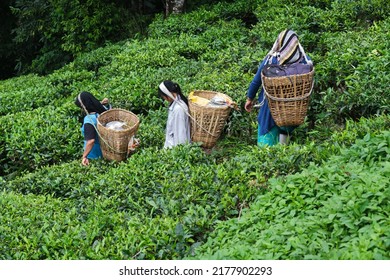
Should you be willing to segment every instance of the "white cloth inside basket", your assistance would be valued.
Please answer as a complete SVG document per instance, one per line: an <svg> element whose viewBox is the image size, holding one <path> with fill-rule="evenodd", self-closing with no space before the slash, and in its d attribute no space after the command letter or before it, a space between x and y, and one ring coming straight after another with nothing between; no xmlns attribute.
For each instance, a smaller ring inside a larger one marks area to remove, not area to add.
<svg viewBox="0 0 390 280"><path fill-rule="evenodd" d="M106 125L107 128L110 129L118 131L124 130L125 128L126 123L125 122L117 121L110 121L112 122L108 122Z"/></svg>

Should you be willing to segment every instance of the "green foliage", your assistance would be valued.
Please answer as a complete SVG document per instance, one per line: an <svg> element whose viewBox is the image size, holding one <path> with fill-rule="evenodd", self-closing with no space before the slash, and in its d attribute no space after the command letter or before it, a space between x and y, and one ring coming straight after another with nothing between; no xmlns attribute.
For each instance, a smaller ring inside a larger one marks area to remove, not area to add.
<svg viewBox="0 0 390 280"><path fill-rule="evenodd" d="M211 6L209 5L205 5L198 7L195 11L181 15L172 15L166 19L159 15L158 14L148 28L148 37L163 38L161 37L172 38L171 36L177 36L181 34L199 35L208 30L210 26L217 24L221 21L231 21L238 20L243 25L249 27L257 21L252 12L256 6L255 1L235 1L229 2L225 1ZM219 40L224 39L219 37Z"/></svg>
<svg viewBox="0 0 390 280"><path fill-rule="evenodd" d="M147 16L132 13L119 1L108 1L104 0L94 1L63 0L37 1L16 0L12 10L18 21L14 31L16 35L14 39L20 52L19 70L23 73L30 72L42 74L47 74L71 61L81 53L90 51L104 45L106 42L123 40L124 38L133 37L136 33L141 32L148 21Z"/></svg>
<svg viewBox="0 0 390 280"><path fill-rule="evenodd" d="M2 219L0 241L0 259L74 259L78 260L89 259L95 260L100 259L165 259L180 256L183 252L183 242L193 242L188 229L172 217L156 218L140 215L136 216L108 209L104 210L104 202L98 201L91 202L83 208L73 206L66 201L60 201L48 196L21 195L2 192L0 198L0 218Z"/></svg>
<svg viewBox="0 0 390 280"><path fill-rule="evenodd" d="M366 1L362 0L358 1L353 1L344 0L340 1L332 1L331 8L324 12L324 20L321 24L322 28L328 31L344 31L348 30L352 28L361 27L365 27L371 25L375 21L379 21L387 18L390 12L390 9L384 0Z"/></svg>
<svg viewBox="0 0 390 280"><path fill-rule="evenodd" d="M0 174L5 174L13 172L19 172L23 170L31 170L49 164L62 162L79 157L79 153L81 153L81 132L77 130L81 127L77 122L76 118L72 117L72 109L67 106L60 107L46 106L46 107L23 113L10 114L0 118L1 130L0 141L3 147L1 152L3 156L0 162L1 164Z"/></svg>
<svg viewBox="0 0 390 280"><path fill-rule="evenodd" d="M0 100L1 104L0 109L0 116L3 115L10 114L26 110L27 111L44 106L49 105L52 100L56 101L53 97L53 92L47 90L47 83L45 78L34 75L27 75L2 81L0 81Z"/></svg>
<svg viewBox="0 0 390 280"><path fill-rule="evenodd" d="M359 122L355 122L350 120L346 123L345 129L337 133L332 134L329 138L331 143L335 145L343 147L352 145L356 140L356 139L360 139L364 137L368 134L375 135L384 130L390 127L390 115L382 115L378 117L373 119L360 118Z"/></svg>
<svg viewBox="0 0 390 280"><path fill-rule="evenodd" d="M167 150L143 147L126 161L119 163L109 163L103 160L97 160L87 168L80 165L79 160L41 168L34 172L3 181L0 186L4 192L0 215L7 216L6 221L13 219L15 223L2 223L10 227L2 237L16 249L5 248L1 258L24 259L53 259L121 259L126 258L149 259L179 259L193 255L195 247L205 242L209 234L225 224L220 222L234 218L246 219L245 209L255 201L273 195L268 201L281 201L290 193L284 189L284 181L297 183L299 190L303 189L308 198L316 183L310 172L318 175L321 181L332 186L332 190L338 187L337 176L331 180L325 174L333 174L334 169L350 172L349 161L360 168L356 172L362 178L369 178L364 165L373 166L388 161L389 144L388 132L381 133L388 125L389 117L349 124L345 131L335 134L331 143L282 146L258 149L244 143L223 147L224 142L208 156L197 146L182 146ZM148 128L161 125L157 120L157 114L156 119L149 115L140 121L149 123L141 134L152 137L155 131ZM261 207L263 213L271 216L286 207L301 207L297 204L289 205L286 201L275 205L272 211L268 214L269 207ZM19 203L33 204L32 208L39 207L40 212L20 213ZM371 133L349 150L342 147L348 145L366 132ZM333 169L327 173L318 171L323 165ZM12 229L17 224L22 225L27 221L31 223L30 227L19 226L17 230ZM35 206L44 196L47 206ZM298 180L310 180L310 188ZM378 184L386 183L382 177L378 175ZM326 161L334 154L340 154L330 162ZM313 200L309 199L305 204L308 208ZM154 144L152 139L142 145ZM294 191L294 198L301 194ZM317 212L310 212L314 219ZM13 218L22 215L26 219ZM276 194L274 181L278 185ZM52 213L64 213L59 216ZM45 217L51 220L45 223ZM17 239L23 235L26 239ZM56 226L48 226L55 222ZM48 248L46 252L42 244ZM298 175L288 176L297 172ZM295 188L288 187L292 192Z"/></svg>
<svg viewBox="0 0 390 280"><path fill-rule="evenodd" d="M375 137L367 136L348 149L342 149L340 155L332 157L320 166L311 165L300 173L267 181L270 191L258 197L249 210L245 210L242 217L219 224L206 243L198 248L194 258L199 259L356 259L389 259L389 226L387 214L389 210L389 160L390 134L388 130Z"/></svg>
<svg viewBox="0 0 390 280"><path fill-rule="evenodd" d="M318 62L316 66L317 83L319 87L325 90L317 97L322 97L322 100L315 99L315 104L319 103L322 105L314 109L322 112L321 114L331 115L338 120L347 118L351 118L355 119L360 117L389 112L389 100L386 91L388 65L389 47L388 42L389 34L383 30L389 27L389 21L385 21L378 25L374 25L370 29L360 32L352 32L333 34L327 34L323 36L325 45L329 48L324 60Z"/></svg>
<svg viewBox="0 0 390 280"><path fill-rule="evenodd" d="M137 137L141 140L140 147L141 149L145 147L163 147L165 139L165 131L166 121L168 116L166 108L164 108L154 111L153 111L146 115L139 115L140 121L140 127L137 133Z"/></svg>
<svg viewBox="0 0 390 280"><path fill-rule="evenodd" d="M38 171L8 182L4 185L8 193L12 190L16 192L54 197L62 200L72 209L78 209L75 219L81 222L85 217L89 221L87 213L93 205L101 213L116 213L109 221L119 247L128 248L132 244L136 244L141 253L137 258L156 259L182 258L191 251L195 241L201 242L205 233L211 230L217 219L225 219L238 213L241 201L248 201L258 190L253 187L249 193L246 186L238 181L233 181L226 175L229 171L223 167L216 166L199 148L187 146L163 151L145 149L134 155L125 163L108 165L99 161L87 169L77 162L44 168ZM130 222L133 229L138 231L142 228L143 235L130 234L133 241L128 243L130 237L118 239L116 235L124 235L123 222L114 217L133 217ZM41 258L58 258L67 239L63 237L57 241L58 246L50 249L50 254ZM72 258L88 255L87 245L79 244L80 248L72 251ZM122 252L114 252L110 251L109 258L123 258ZM35 253L24 251L22 258L38 258ZM106 219L104 214L99 214L95 221L101 223ZM98 253L94 258L104 258L108 251L102 254ZM101 233L103 238L109 238L110 231ZM87 235L95 228L86 228ZM6 234L6 238L13 239L13 234ZM16 253L10 258L21 258ZM58 221L59 225L63 223L61 216ZM39 245L31 244L36 248L39 252ZM34 230L35 224L28 230ZM156 223L159 227L150 226ZM160 234L161 229L166 233ZM32 237L39 238L39 234ZM136 255L137 251L130 253Z"/></svg>
<svg viewBox="0 0 390 280"><path fill-rule="evenodd" d="M131 39L86 53L80 53L73 62L44 77L30 75L0 82L0 220L0 259L180 259L194 256L195 248L201 246L199 258L340 259L388 259L388 223L382 218L388 211L387 190L382 187L388 183L389 121L388 81L389 25L387 8L375 9L381 1L281 1L230 1L202 7L189 13L164 19L157 16L150 26L148 38ZM259 64L282 28L292 28L299 34L302 44L315 63L316 81L307 121L293 132L291 145L259 149L254 145L257 134L256 112L249 114L243 109L247 89ZM206 153L196 144L163 150L167 109L157 94L157 85L166 78L179 83L185 96L194 90L212 90L226 93L236 101L240 110L232 111L223 134L216 147ZM81 111L73 104L77 94L84 90L92 92L97 98L109 97L113 106L133 111L139 116L141 121L137 136L141 141L140 148L128 159L118 164L96 159L87 168L80 165L82 139L77 119ZM68 48L77 51L77 38L84 37L77 24L58 10L57 14L75 34L67 38ZM98 28L87 40L93 41L106 31ZM365 21L369 16L360 14L357 8L373 14L371 23ZM345 11L337 11L341 2L347 5ZM105 11L99 10L95 16L102 16ZM36 7L40 12L48 7ZM78 16L88 11L80 9Z"/></svg>

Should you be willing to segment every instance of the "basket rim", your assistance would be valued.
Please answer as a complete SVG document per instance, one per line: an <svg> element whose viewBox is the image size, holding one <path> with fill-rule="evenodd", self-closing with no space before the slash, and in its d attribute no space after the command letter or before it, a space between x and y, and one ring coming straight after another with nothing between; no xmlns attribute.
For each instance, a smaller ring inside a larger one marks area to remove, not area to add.
<svg viewBox="0 0 390 280"><path fill-rule="evenodd" d="M291 76L299 76L297 77L305 76L309 76L314 75L315 70L314 66L311 71L307 73L299 74L290 75L280 76L269 77L264 75L262 71L261 73L261 77L267 79L280 80L285 79Z"/></svg>
<svg viewBox="0 0 390 280"><path fill-rule="evenodd" d="M200 89L197 89L190 91L195 93L196 92L200 92L215 93L220 93L222 92L211 90L204 90ZM224 94L223 92L222 94Z"/></svg>
<svg viewBox="0 0 390 280"><path fill-rule="evenodd" d="M197 103L190 100L188 100L189 106L194 107L201 109L210 110L210 109L224 111L228 109L231 109L229 105L218 106L212 107L203 106L198 104ZM225 96L230 99L232 100L232 98L228 95L224 93L218 91L208 90L192 90L191 92L195 93L193 94L199 93L203 93L201 92L208 93L219 94Z"/></svg>
<svg viewBox="0 0 390 280"><path fill-rule="evenodd" d="M99 115L97 119L98 125L99 126L104 129L108 129L99 121L100 117L106 115L115 111L121 111L127 113L131 115L135 118L135 123L130 127L128 127L120 131L121 132L126 132L135 128L139 125L140 121L137 115L132 112L131 111L119 108L113 108L111 109L106 111Z"/></svg>
<svg viewBox="0 0 390 280"><path fill-rule="evenodd" d="M230 99L232 98L228 95L224 93L218 91L208 90L192 90L191 93L192 91L195 95L195 93L200 93L198 92L203 93L201 92L208 93L219 94L229 97Z"/></svg>
<svg viewBox="0 0 390 280"><path fill-rule="evenodd" d="M312 92L314 85L314 66L313 68L310 72L302 74L288 75L284 76L268 77L261 73L261 78L265 95L269 98L275 101L283 101L281 102L290 101L298 101L306 99L312 94ZM292 76L301 77L306 76L311 77L311 87L310 91L301 96L296 97L284 98L276 97L269 93L268 92L265 85L264 80L269 80L267 81L274 80L272 81L281 80L285 80Z"/></svg>

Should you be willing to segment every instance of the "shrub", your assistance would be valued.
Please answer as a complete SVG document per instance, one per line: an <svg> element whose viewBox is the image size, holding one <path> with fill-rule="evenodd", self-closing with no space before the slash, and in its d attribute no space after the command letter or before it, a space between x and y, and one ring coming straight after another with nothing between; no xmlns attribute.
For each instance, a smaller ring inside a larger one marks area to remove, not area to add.
<svg viewBox="0 0 390 280"><path fill-rule="evenodd" d="M321 166L311 165L300 173L270 180L268 184L270 191L258 197L239 219L233 219L219 224L206 243L198 248L195 255L195 259L357 259L389 259L389 239L387 218L389 190L387 186L389 165L389 131L385 131L373 138L368 135L362 140L358 140L352 148L342 150L341 155L332 157ZM368 155L361 159L362 151Z"/></svg>

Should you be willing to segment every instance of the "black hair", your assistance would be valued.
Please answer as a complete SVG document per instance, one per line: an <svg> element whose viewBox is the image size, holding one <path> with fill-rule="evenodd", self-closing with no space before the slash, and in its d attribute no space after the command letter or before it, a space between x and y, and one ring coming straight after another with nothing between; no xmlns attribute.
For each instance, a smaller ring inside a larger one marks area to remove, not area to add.
<svg viewBox="0 0 390 280"><path fill-rule="evenodd" d="M166 88L171 92L178 94L183 101L188 105L188 100L183 94L179 85L178 84L173 82L169 80L166 80L163 82ZM158 86L158 93L160 97L167 96Z"/></svg>

